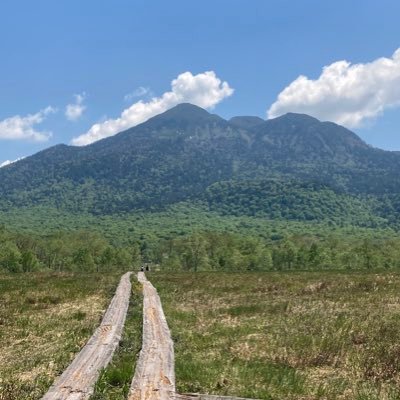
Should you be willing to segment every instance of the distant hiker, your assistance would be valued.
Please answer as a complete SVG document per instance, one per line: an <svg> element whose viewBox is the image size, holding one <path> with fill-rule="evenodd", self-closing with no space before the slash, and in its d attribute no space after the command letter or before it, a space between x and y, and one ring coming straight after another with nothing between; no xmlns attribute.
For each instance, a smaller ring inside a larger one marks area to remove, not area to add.
<svg viewBox="0 0 400 400"><path fill-rule="evenodd" d="M146 266L146 271L149 271L149 266Z"/></svg>
<svg viewBox="0 0 400 400"><path fill-rule="evenodd" d="M141 272L144 272L144 266L141 266Z"/></svg>

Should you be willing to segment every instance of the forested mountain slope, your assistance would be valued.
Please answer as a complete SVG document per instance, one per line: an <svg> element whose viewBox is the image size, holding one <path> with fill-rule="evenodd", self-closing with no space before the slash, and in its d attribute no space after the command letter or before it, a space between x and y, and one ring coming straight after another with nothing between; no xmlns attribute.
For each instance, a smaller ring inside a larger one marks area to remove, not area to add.
<svg viewBox="0 0 400 400"><path fill-rule="evenodd" d="M311 116L290 113L272 120L265 121L256 117L235 117L228 121L190 104L182 104L127 131L85 147L58 145L0 169L0 210L6 211L38 205L76 212L87 212L98 215L131 212L135 210L158 210L182 201L199 202L225 214L263 215L271 218L308 220L329 218L346 219L351 223L381 221L396 225L400 208L400 153L371 148L352 132L331 122L321 122Z"/></svg>

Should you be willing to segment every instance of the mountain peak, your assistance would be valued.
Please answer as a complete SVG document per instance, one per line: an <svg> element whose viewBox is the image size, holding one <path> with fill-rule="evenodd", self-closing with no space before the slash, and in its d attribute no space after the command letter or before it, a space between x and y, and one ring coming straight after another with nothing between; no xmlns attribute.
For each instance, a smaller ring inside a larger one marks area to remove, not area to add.
<svg viewBox="0 0 400 400"><path fill-rule="evenodd" d="M168 110L164 113L178 113L182 112L187 113L191 113L210 114L205 109L199 106L195 105L191 103L181 103L177 105Z"/></svg>
<svg viewBox="0 0 400 400"><path fill-rule="evenodd" d="M311 157L327 157L328 159L345 160L353 158L353 153L354 149L365 149L369 146L354 133L342 126L328 122L322 122L315 118L306 114L288 113L276 118L268 120L256 128L263 140L286 152L291 152L298 155L302 154L303 158L307 159Z"/></svg>
<svg viewBox="0 0 400 400"><path fill-rule="evenodd" d="M301 113L288 112L288 113L282 115L276 118L274 118L267 121L285 121L298 123L317 124L322 122L316 118L311 116L307 114Z"/></svg>
<svg viewBox="0 0 400 400"><path fill-rule="evenodd" d="M182 103L150 119L145 123L143 124L155 129L172 126L179 128L197 125L199 126L211 123L226 122L225 120L218 116L210 113L201 107L188 103Z"/></svg>
<svg viewBox="0 0 400 400"><path fill-rule="evenodd" d="M188 119L199 119L209 118L214 116L204 109L200 107L190 103L181 103L162 113L153 118L171 119L169 118Z"/></svg>

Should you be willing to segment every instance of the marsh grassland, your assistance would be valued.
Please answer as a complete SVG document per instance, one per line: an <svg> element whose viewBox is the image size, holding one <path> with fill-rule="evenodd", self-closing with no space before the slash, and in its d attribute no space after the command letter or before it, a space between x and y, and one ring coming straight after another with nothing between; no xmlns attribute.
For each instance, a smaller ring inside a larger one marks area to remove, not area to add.
<svg viewBox="0 0 400 400"><path fill-rule="evenodd" d="M39 399L51 384L55 377L63 371L91 335L98 324L114 293L120 277L121 273L105 274L59 273L32 273L24 274L0 275L0 400L28 400Z"/></svg>
<svg viewBox="0 0 400 400"><path fill-rule="evenodd" d="M400 398L400 274L389 272L275 272L271 273L154 273L149 278L159 291L175 344L177 386L179 391L241 396L264 399L321 399L392 400Z"/></svg>

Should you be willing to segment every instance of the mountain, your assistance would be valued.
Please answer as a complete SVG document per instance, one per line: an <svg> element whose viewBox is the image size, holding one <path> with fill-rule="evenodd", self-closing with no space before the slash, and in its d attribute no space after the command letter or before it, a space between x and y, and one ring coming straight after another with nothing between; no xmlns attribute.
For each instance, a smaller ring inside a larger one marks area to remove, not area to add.
<svg viewBox="0 0 400 400"><path fill-rule="evenodd" d="M258 117L252 116L238 116L230 119L229 122L230 124L240 128L246 129L250 129L265 122L264 120Z"/></svg>
<svg viewBox="0 0 400 400"><path fill-rule="evenodd" d="M157 210L182 201L202 204L210 209L223 213L261 215L271 218L304 219L345 219L365 224L382 219L396 225L400 208L400 154L373 148L348 129L330 122L322 122L308 115L290 113L268 121L255 117L234 117L228 121L192 104L181 104L139 125L85 147L58 145L0 169L0 208L3 212L37 205L64 210L102 215L143 210Z"/></svg>

